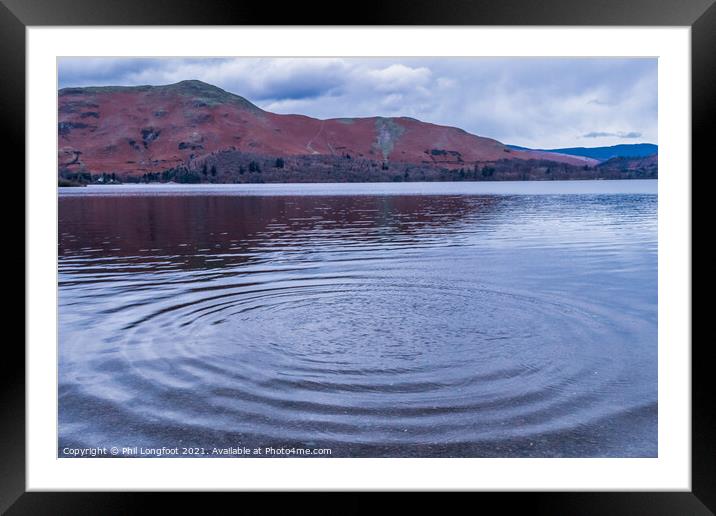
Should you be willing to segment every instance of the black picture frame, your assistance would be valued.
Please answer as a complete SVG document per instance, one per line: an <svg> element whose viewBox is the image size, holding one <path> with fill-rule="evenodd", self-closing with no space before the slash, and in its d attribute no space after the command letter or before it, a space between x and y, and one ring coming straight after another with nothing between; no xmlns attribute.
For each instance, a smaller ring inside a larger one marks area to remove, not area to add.
<svg viewBox="0 0 716 516"><path fill-rule="evenodd" d="M323 0L310 2L310 10L302 3L279 3L218 0L153 0L0 0L0 57L4 79L0 80L0 143L18 159L14 170L25 170L25 30L27 26L100 25L506 25L691 26L692 41L692 164L706 169L707 155L713 145L710 132L716 116L716 0L557 0L446 0L438 3L425 0L365 0L348 16ZM716 447L713 441L714 405L708 394L711 374L708 356L709 341L692 339L692 491L686 492L480 493L480 497L500 504L500 511L519 509L541 514L612 514L647 515L713 514L716 509ZM25 493L25 352L18 339L7 338L1 368L0 441L3 445L0 461L0 510L9 514L129 514L146 510L149 501L161 501L163 511L177 504L189 509L186 493ZM303 502L289 502L292 506L319 511L332 508L341 513L362 512L374 504L371 497L352 494L338 507L332 501L305 506ZM199 494L191 501L206 509L207 494ZM273 497L274 506L282 497ZM18 219L15 207L12 219ZM421 503L421 495L412 499Z"/></svg>

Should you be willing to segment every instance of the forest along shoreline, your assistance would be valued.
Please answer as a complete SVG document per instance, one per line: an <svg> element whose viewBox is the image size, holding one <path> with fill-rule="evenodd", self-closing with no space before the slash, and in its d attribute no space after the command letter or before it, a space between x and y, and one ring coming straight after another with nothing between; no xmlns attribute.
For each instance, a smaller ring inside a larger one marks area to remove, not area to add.
<svg viewBox="0 0 716 516"><path fill-rule="evenodd" d="M272 183L309 183L475 181L521 181L619 179L658 179L657 155L644 158L613 158L595 166L578 166L546 160L534 160L518 161L507 159L489 163L477 163L456 168L448 168L397 162L393 163L379 162L362 158L325 156L305 156L283 157L265 156L234 151L223 151L208 155L179 166L156 172L145 172L140 175L124 172L95 172L60 169L59 186L79 186L91 184L152 183L211 184Z"/></svg>

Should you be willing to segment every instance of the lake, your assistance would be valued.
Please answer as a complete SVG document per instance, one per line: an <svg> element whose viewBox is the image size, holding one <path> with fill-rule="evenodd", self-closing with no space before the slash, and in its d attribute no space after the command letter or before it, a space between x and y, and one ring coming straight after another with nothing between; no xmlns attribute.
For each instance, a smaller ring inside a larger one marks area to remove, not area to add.
<svg viewBox="0 0 716 516"><path fill-rule="evenodd" d="M218 456L214 449L260 448L330 450L331 457L655 457L657 451L657 181L557 181L553 182L239 185L118 185L60 189L58 251L59 283L59 456L68 447L196 448L199 456Z"/></svg>

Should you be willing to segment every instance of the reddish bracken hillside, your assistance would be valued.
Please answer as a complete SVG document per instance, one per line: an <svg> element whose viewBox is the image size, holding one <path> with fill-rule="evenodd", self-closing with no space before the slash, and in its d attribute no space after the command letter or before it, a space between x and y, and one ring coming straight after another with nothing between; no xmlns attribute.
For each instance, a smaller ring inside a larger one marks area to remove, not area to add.
<svg viewBox="0 0 716 516"><path fill-rule="evenodd" d="M406 163L451 169L508 159L544 159L572 165L595 165L597 161L585 158L534 151L512 150L495 140L470 134L458 128L435 125L408 118L346 118L321 120L299 115L281 115L264 111L241 97L200 81L191 80L163 86L65 88L59 91L59 166L61 170L138 175L165 170L217 151L232 150L259 155L287 157L305 155L348 156L381 162Z"/></svg>

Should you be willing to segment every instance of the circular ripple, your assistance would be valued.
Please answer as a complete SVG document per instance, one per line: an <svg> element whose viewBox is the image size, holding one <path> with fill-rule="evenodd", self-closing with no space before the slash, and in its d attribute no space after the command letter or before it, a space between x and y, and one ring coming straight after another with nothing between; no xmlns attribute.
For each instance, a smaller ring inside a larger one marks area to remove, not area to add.
<svg viewBox="0 0 716 516"><path fill-rule="evenodd" d="M90 361L99 371L83 372L85 385L94 385L94 395L114 404L120 391L140 393L130 399L132 413L167 426L186 425L201 432L227 432L300 442L389 443L411 444L484 440L536 435L606 415L629 378L614 357L624 360L624 351L609 352L615 328L608 315L583 310L547 297L500 291L464 282L448 286L378 275L350 276L298 277L197 287L162 302L138 303L115 309L134 316L125 323L120 341L113 342L114 352Z"/></svg>

